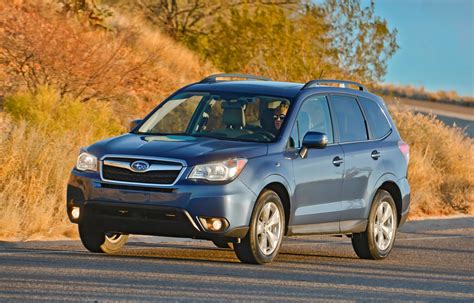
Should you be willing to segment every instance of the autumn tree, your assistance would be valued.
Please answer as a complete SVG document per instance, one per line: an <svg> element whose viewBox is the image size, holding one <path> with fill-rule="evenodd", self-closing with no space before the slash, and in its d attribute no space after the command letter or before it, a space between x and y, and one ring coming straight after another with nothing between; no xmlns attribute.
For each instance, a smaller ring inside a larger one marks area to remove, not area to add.
<svg viewBox="0 0 474 303"><path fill-rule="evenodd" d="M375 5L373 1L365 8L356 0L327 0L322 4L304 0L279 1L273 0L146 0L137 1L120 0L122 4L126 3L140 9L147 19L174 38L184 43L223 70L252 72L282 79L301 81L311 78L330 77L341 77L364 81L379 81L385 75L388 61L397 49L396 30L390 30L386 21L375 14Z"/></svg>
<svg viewBox="0 0 474 303"><path fill-rule="evenodd" d="M106 24L106 19L113 15L112 11L106 6L101 5L97 0L55 0L58 4L59 11L69 17L74 17L80 21L87 23L92 26L108 30L112 29Z"/></svg>
<svg viewBox="0 0 474 303"><path fill-rule="evenodd" d="M332 42L331 47L337 50L338 61L338 66L354 79L365 81L380 81L387 71L387 62L393 55L398 48L396 37L397 29L390 30L386 21L375 14L375 4L373 0L370 3L368 7L362 7L360 1L356 0L327 0L324 6L323 6L327 22L330 26L328 34Z"/></svg>
<svg viewBox="0 0 474 303"><path fill-rule="evenodd" d="M241 9L232 9L229 18L219 18L212 26L208 35L202 36L197 47L198 51L217 66L228 72L240 71L265 75L282 80L305 80L338 74L338 69L333 67L332 61L336 58L334 51L330 47L330 42L326 36L327 28L320 8L315 6L307 7L304 11L296 12L290 17L285 9L275 6L269 7L261 5L256 7L245 7Z"/></svg>
<svg viewBox="0 0 474 303"><path fill-rule="evenodd" d="M247 6L265 5L269 7L274 6L289 9L296 9L301 0L141 0L137 1L133 0L103 0L103 3L125 10L134 14L140 13L147 20L175 39L183 42L193 49L195 45L196 39L209 33L210 26L219 18L225 16L229 16L230 10L241 8ZM84 0L60 0L63 1L86 1Z"/></svg>
<svg viewBox="0 0 474 303"><path fill-rule="evenodd" d="M83 27L68 19L61 16L46 16L39 12L43 9L33 6L17 7L7 6L0 10L0 85L0 91L6 94L19 90L26 89L33 93L43 86L55 86L62 96L69 95L84 101L94 98L111 100L120 96L131 95L143 95L147 94L146 90L159 84L161 79L155 76L154 69L148 62L153 62L154 56L151 52L147 56L138 56L138 51L132 47L132 41L136 38L133 31L124 31L119 34L114 34L103 31L96 31Z"/></svg>

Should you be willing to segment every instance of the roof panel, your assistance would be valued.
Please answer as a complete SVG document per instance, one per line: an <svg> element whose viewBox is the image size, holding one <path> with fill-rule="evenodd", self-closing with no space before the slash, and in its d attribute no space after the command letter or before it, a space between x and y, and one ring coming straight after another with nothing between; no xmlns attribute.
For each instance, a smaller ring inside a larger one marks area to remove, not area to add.
<svg viewBox="0 0 474 303"><path fill-rule="evenodd" d="M184 91L209 91L232 92L237 92L241 91L251 93L266 95L282 96L283 97L291 98L297 95L303 86L301 83L283 82L269 81L219 81L221 82L209 83L196 83L185 88Z"/></svg>

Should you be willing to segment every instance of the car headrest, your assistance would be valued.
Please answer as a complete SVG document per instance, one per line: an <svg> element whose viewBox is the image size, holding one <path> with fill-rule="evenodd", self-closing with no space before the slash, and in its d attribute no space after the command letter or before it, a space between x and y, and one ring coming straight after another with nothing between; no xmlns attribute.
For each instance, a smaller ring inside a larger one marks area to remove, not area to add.
<svg viewBox="0 0 474 303"><path fill-rule="evenodd" d="M236 129L240 129L246 126L245 117L245 112L244 114L245 105L243 105L239 102L226 101L221 104L223 110L222 119L222 123L229 127Z"/></svg>

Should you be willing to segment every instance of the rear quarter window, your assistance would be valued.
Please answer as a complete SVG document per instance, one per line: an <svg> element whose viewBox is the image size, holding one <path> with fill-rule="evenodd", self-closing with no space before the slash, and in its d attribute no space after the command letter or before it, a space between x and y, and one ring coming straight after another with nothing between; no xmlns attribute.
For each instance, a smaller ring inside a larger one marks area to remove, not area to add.
<svg viewBox="0 0 474 303"><path fill-rule="evenodd" d="M364 117L358 104L356 99L352 97L340 95L332 95L331 97L334 110L334 114L336 118L339 131L340 140L342 143L347 142L354 142L363 141L368 139L367 134Z"/></svg>
<svg viewBox="0 0 474 303"><path fill-rule="evenodd" d="M372 136L371 140L372 139L379 139L385 136L391 131L391 127L381 107L377 103L376 101L367 98L359 97L359 100L361 104L367 119Z"/></svg>

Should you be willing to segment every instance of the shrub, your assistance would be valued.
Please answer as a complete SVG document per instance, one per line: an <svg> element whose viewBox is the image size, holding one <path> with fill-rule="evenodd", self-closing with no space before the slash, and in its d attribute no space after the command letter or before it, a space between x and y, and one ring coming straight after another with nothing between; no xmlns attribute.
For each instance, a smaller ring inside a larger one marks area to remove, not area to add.
<svg viewBox="0 0 474 303"><path fill-rule="evenodd" d="M95 140L113 134L122 132L124 130L112 109L110 103L102 102L95 100L91 100L85 103L71 97L61 97L57 89L46 87L39 87L36 93L25 92L21 92L6 98L4 106L6 111L10 113L13 118L17 120L26 120L31 125L43 130L52 135L61 135L70 133L75 134L79 134L86 140Z"/></svg>
<svg viewBox="0 0 474 303"><path fill-rule="evenodd" d="M91 99L126 101L130 98L149 101L167 94L185 83L195 80L208 73L210 69L202 65L191 52L156 31L152 31L139 20L115 17L116 31L104 31L83 25L73 18L68 18L60 14L51 6L33 1L19 6L0 2L0 97L21 90L36 92L38 88L47 85L56 87L61 96L69 95L84 101Z"/></svg>
<svg viewBox="0 0 474 303"><path fill-rule="evenodd" d="M28 237L41 236L75 235L75 227L69 223L64 209L67 178L70 170L74 165L80 147L101 139L118 134L124 130L108 105L94 100L85 103L69 98L61 98L57 90L43 87L36 93L19 93L6 99L5 109L13 120L10 125L8 133L0 138L0 202L0 237Z"/></svg>
<svg viewBox="0 0 474 303"><path fill-rule="evenodd" d="M412 204L411 217L427 215L441 215L457 213L474 213L474 147L472 139L464 136L462 129L454 127L449 127L434 117L401 110L396 107L391 107L391 112L403 139L410 145L409 181L411 186Z"/></svg>

